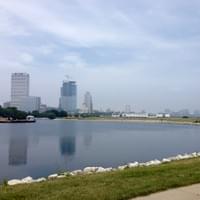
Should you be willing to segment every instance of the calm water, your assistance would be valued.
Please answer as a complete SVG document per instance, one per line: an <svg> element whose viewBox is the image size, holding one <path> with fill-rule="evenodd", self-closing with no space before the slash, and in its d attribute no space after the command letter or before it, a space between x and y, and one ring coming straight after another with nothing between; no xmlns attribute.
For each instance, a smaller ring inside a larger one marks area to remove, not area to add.
<svg viewBox="0 0 200 200"><path fill-rule="evenodd" d="M29 175L35 178L48 175L63 170L67 170L82 169L87 166L94 166L113 167L124 164L131 161L147 161L155 158L159 159L180 153L200 151L200 126L155 124L104 122L78 121L62 121L39 120L35 124L0 124L0 181L4 178L10 179L13 178L22 178Z"/></svg>

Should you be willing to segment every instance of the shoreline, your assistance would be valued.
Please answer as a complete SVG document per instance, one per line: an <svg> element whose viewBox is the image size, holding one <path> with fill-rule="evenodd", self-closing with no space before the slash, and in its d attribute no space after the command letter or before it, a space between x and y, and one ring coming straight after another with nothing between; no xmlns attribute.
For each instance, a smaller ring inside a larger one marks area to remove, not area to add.
<svg viewBox="0 0 200 200"><path fill-rule="evenodd" d="M128 163L125 165L121 165L115 168L112 167L104 168L100 166L99 167L95 166L89 167L85 167L83 170L79 169L72 171L66 171L66 172L50 174L48 177L39 177L41 178L34 179L30 176L20 179L12 179L7 181L8 186L12 186L24 184L28 184L44 182L54 179L60 179L65 178L69 176L76 176L92 174L107 173L109 172L122 171L126 169L133 168L145 167L158 166L162 164L165 164L170 163L176 161L186 160L190 159L199 158L200 156L200 152L194 152L189 154L188 153L182 154L178 154L177 156L167 157L169 158L164 158L161 160L156 159L145 162L140 163L136 161Z"/></svg>
<svg viewBox="0 0 200 200"><path fill-rule="evenodd" d="M172 161L167 164L167 159L160 164L156 160L147 162L144 167L144 162L141 166L136 164L131 166L123 168L123 166L115 170L103 173L91 172L75 175L61 175L53 174L48 178L42 178L35 180L32 185L27 183L33 181L31 177L27 177L23 179L23 185L21 180L21 182L15 186L9 186L5 180L1 186L0 184L0 199L9 200L33 200L37 199L48 200L102 200L104 199L115 200L119 199L126 200L141 196L145 196L154 193L184 186L192 185L200 182L200 152L191 154L179 155L175 157L171 157ZM96 170L95 166L89 170Z"/></svg>
<svg viewBox="0 0 200 200"><path fill-rule="evenodd" d="M180 120L173 119L169 120L165 119L133 119L121 118L117 119L107 118L97 118L93 119L89 118L58 118L54 120L61 120L78 121L83 121L100 122L115 122L122 123L120 122L131 123L138 123L161 124L167 124L184 125L190 125L199 126L200 124L200 122L190 121L185 121L180 118Z"/></svg>

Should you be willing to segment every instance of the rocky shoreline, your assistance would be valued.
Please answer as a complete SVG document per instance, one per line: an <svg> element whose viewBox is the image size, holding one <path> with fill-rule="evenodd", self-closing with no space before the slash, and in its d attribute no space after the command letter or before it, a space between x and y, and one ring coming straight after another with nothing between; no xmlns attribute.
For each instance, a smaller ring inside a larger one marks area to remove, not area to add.
<svg viewBox="0 0 200 200"><path fill-rule="evenodd" d="M13 179L8 181L7 183L10 187L11 186L22 184L27 184L43 182L48 180L64 178L68 176L73 176L90 174L97 173L102 173L114 171L127 169L128 168L143 167L154 166L159 165L163 163L169 163L169 162L181 160L195 158L200 157L200 152L194 152L190 154L184 154L182 155L180 154L176 156L172 157L164 158L161 160L157 160L157 159L142 163L136 162L129 163L125 165L119 166L116 168L111 168L113 167L108 168L98 167L87 167L82 170L76 170L69 172L65 172L58 174L52 174L47 177L48 178L42 177L37 179L33 179L33 178L29 176L25 178L21 179Z"/></svg>

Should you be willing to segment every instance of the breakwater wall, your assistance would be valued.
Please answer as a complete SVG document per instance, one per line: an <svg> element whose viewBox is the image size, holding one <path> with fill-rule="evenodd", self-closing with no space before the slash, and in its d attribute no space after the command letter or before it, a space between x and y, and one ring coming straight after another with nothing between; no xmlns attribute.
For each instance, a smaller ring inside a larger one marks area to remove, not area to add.
<svg viewBox="0 0 200 200"><path fill-rule="evenodd" d="M164 158L161 160L157 160L157 159L142 163L136 162L138 161L128 163L125 165L118 166L117 168L113 168L111 167L107 168L99 167L87 167L82 170L76 170L69 172L65 172L58 174L52 174L47 177L42 177L37 179L33 179L33 178L29 176L22 179L13 179L8 181L7 184L11 186L22 184L27 184L43 182L48 180L64 178L70 176L74 176L90 174L97 173L102 173L120 170L124 170L128 168L144 167L153 166L159 165L165 163L169 163L173 161L183 160L188 159L200 157L200 152L194 152L190 154L180 154L176 156L165 158Z"/></svg>

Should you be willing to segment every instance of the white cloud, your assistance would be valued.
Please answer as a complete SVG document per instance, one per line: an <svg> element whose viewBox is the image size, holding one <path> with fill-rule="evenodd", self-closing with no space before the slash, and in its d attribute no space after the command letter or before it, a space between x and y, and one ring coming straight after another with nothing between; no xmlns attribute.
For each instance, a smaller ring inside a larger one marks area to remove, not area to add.
<svg viewBox="0 0 200 200"><path fill-rule="evenodd" d="M45 45L47 44L43 45L42 45L36 48L36 52L40 53L41 54L46 56L52 54L56 48L57 47L55 44L51 44Z"/></svg>
<svg viewBox="0 0 200 200"><path fill-rule="evenodd" d="M75 73L86 68L84 67L87 67L87 63L85 61L80 55L76 53L70 52L71 53L67 53L63 58L59 66L63 69L66 70L75 72Z"/></svg>
<svg viewBox="0 0 200 200"><path fill-rule="evenodd" d="M20 59L22 63L27 64L31 64L32 63L34 59L33 56L28 53L24 52L20 54Z"/></svg>
<svg viewBox="0 0 200 200"><path fill-rule="evenodd" d="M190 83L192 88L196 88L199 82L197 75L200 60L198 53L200 51L199 28L199 4L197 0L186 1L174 0L169 0L157 1L154 4L147 0L129 0L125 1L119 0L56 0L0 0L0 64L1 74L8 74L13 71L31 71L36 79L40 74L40 86L45 79L47 89L49 82L51 78L51 87L59 93L59 84L67 73L80 83L82 90L91 90L99 100L99 103L118 105L130 97L134 103L138 102L138 104L148 97L147 92L151 97L152 101L160 95L153 95L157 93L162 95L163 87L165 87L167 92L173 85L175 89L182 86L180 82L186 85L185 80L192 79L195 83ZM51 102L57 102L56 96L51 98L53 90L46 91ZM40 90L40 94L44 93L41 88L35 86L35 93ZM168 91L166 100L172 98ZM182 94L179 99L184 99ZM136 95L141 96L140 100ZM104 95L107 97L104 101ZM4 85L2 81L0 85Z"/></svg>

